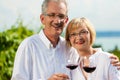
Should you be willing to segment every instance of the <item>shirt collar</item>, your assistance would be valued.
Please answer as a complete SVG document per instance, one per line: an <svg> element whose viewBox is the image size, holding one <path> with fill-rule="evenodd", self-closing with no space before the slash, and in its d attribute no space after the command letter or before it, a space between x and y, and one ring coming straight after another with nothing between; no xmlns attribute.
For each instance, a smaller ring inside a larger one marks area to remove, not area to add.
<svg viewBox="0 0 120 80"><path fill-rule="evenodd" d="M45 35L43 31L43 28L39 33L41 39L45 45L48 49L53 46L52 45L51 43Z"/></svg>
<svg viewBox="0 0 120 80"><path fill-rule="evenodd" d="M52 44L48 39L44 33L43 28L39 33L41 39L45 45L48 49L53 48L53 45ZM59 48L62 41L62 37L60 37L59 41L56 47Z"/></svg>
<svg viewBox="0 0 120 80"><path fill-rule="evenodd" d="M92 56L91 54L91 58L93 56L99 56L99 55L102 51L102 49L100 48L93 48L97 50Z"/></svg>

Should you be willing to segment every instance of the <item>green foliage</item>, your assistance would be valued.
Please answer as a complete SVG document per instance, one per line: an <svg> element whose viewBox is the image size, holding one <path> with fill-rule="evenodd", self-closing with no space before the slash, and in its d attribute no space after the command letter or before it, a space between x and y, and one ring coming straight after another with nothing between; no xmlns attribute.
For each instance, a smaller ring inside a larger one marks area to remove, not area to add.
<svg viewBox="0 0 120 80"><path fill-rule="evenodd" d="M99 44L95 44L94 43L93 48L96 48L103 47Z"/></svg>
<svg viewBox="0 0 120 80"><path fill-rule="evenodd" d="M120 60L120 49L119 51L118 46L114 46L116 47L114 49L109 51L110 52L117 56L118 56L119 60Z"/></svg>
<svg viewBox="0 0 120 80"><path fill-rule="evenodd" d="M119 59L120 61L120 51L118 47L119 46L114 46L116 47L112 50L107 51L117 56ZM98 48L101 47L102 49L102 46L98 44L94 44L93 46L94 48ZM104 50L104 49L103 48L103 50Z"/></svg>
<svg viewBox="0 0 120 80"><path fill-rule="evenodd" d="M0 80L10 80L12 73L13 66L15 54L18 47L18 46L23 39L33 34L34 32L30 30L29 30L23 26L22 22L19 22L17 26L13 25L15 26L12 26L12 28L3 32L0 33Z"/></svg>

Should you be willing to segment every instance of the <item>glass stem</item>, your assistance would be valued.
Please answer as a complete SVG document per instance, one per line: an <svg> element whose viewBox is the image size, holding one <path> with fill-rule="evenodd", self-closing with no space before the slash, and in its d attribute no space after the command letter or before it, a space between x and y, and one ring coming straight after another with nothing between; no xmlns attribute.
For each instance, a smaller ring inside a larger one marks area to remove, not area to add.
<svg viewBox="0 0 120 80"><path fill-rule="evenodd" d="M72 80L72 71L70 69L70 80Z"/></svg>

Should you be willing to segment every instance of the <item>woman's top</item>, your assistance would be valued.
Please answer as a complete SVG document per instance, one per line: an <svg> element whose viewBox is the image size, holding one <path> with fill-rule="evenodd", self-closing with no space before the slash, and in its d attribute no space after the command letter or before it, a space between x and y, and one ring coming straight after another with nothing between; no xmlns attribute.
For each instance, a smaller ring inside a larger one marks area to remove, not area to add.
<svg viewBox="0 0 120 80"><path fill-rule="evenodd" d="M97 65L95 71L88 75L89 78L87 79L92 78L92 80L120 80L120 71L116 69L118 68L114 66L109 62L111 62L110 59L111 61L110 56L111 54L107 52L102 51L102 49L100 48L96 48L97 50L97 52L89 57L94 57L95 59L95 64ZM85 80L85 77L84 77L82 72L80 66L78 67L74 70L72 70L72 77L73 79L71 80Z"/></svg>

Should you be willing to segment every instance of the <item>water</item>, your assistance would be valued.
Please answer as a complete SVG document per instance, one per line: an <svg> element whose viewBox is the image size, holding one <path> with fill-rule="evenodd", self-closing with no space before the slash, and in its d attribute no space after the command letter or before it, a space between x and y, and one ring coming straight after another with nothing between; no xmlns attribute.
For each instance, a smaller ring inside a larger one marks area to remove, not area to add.
<svg viewBox="0 0 120 80"><path fill-rule="evenodd" d="M106 37L108 36L104 37L97 37L95 43L95 44L99 44L102 45L102 46L105 51L112 50L114 49L117 44L118 47L120 51L120 36L114 37L116 36Z"/></svg>

